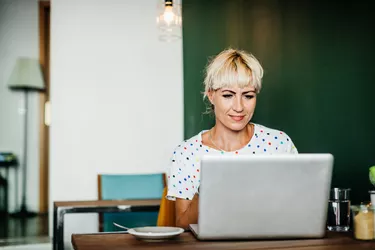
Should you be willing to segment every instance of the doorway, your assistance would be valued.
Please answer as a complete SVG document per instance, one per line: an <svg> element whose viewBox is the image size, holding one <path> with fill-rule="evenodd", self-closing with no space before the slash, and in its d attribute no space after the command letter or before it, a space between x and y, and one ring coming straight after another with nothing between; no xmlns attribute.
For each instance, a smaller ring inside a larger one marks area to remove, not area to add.
<svg viewBox="0 0 375 250"><path fill-rule="evenodd" d="M49 197L49 112L50 90L50 12L50 1L39 1L39 52L40 62L44 76L45 82L45 92L40 94L40 118L39 122L40 130L40 151L39 188L39 213L48 213Z"/></svg>

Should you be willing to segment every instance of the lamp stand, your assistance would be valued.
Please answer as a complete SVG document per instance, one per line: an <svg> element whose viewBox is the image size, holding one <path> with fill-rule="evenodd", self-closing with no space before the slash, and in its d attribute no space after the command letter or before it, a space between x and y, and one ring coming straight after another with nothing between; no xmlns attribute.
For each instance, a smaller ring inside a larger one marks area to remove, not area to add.
<svg viewBox="0 0 375 250"><path fill-rule="evenodd" d="M26 188L27 186L27 149L28 139L27 141L28 135L28 114L27 116L28 108L28 94L29 90L25 88L24 90L23 88L24 96L24 135L23 154L22 175L22 200L20 210L12 215L14 217L24 218L25 217L32 217L37 215L35 214L37 213L28 211L27 206Z"/></svg>

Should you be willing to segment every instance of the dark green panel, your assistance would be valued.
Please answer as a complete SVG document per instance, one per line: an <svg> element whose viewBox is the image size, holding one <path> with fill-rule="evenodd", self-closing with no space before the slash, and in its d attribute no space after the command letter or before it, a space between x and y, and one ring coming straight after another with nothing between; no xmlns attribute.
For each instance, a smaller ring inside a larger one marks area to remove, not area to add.
<svg viewBox="0 0 375 250"><path fill-rule="evenodd" d="M320 1L232 0L228 1L222 0L210 1L190 0L183 3L184 18L183 43L184 58L185 138L189 138L203 129L211 128L213 121L203 114L205 108L202 98L204 70L208 57L230 46L244 49L254 54L261 62L265 70L263 90L259 96L256 112L253 121L274 128L283 130L290 135L300 152L331 152L335 157L335 163L333 181L333 186L351 187L353 191L353 201L368 200L367 192L371 187L368 180L368 167L375 164L375 105L372 100L375 90L374 66L375 62L375 33L373 12L374 4L369 1L360 1L345 3L341 1Z"/></svg>

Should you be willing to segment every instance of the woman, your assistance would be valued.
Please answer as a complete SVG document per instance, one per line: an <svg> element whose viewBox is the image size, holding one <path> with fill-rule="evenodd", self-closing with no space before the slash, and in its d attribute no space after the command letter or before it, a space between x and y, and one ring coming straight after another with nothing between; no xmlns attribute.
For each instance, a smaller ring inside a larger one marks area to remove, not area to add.
<svg viewBox="0 0 375 250"><path fill-rule="evenodd" d="M204 98L208 98L215 116L215 126L209 130L203 131L184 142L176 148L173 154L168 174L168 191L167 198L176 201L176 226L186 228L191 224L197 223L198 213L198 190L200 182L200 159L204 154L218 155L274 154L283 153L298 153L291 139L284 132L268 128L264 126L250 122L256 106L257 97L262 85L263 69L255 57L243 51L228 49L217 55L208 66L204 83L205 87Z"/></svg>

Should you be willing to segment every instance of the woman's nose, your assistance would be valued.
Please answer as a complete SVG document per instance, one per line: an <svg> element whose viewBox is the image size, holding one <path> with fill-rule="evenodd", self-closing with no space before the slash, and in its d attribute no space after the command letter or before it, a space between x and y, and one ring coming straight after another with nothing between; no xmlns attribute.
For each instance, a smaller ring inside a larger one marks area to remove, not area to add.
<svg viewBox="0 0 375 250"><path fill-rule="evenodd" d="M242 98L238 97L237 96L234 100L233 106L233 110L237 112L241 112L243 111L243 107Z"/></svg>

